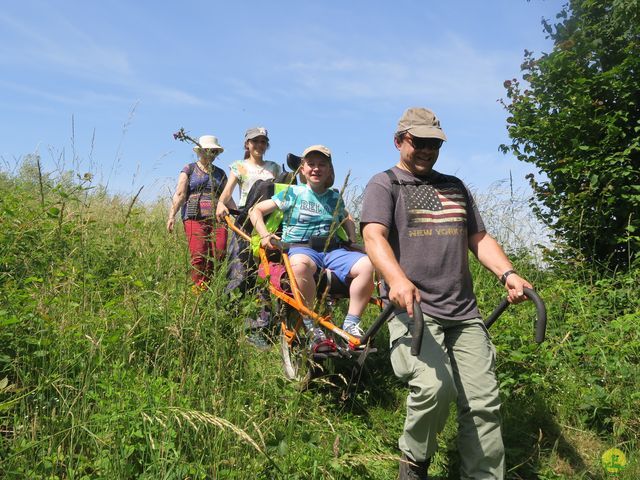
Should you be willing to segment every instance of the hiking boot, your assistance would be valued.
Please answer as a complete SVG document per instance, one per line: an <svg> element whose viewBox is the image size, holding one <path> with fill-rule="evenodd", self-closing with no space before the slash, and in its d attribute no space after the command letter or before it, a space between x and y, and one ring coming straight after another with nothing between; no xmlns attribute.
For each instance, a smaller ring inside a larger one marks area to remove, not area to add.
<svg viewBox="0 0 640 480"><path fill-rule="evenodd" d="M428 469L431 459L421 462L414 461L404 454L402 455L399 466L399 480L428 480Z"/></svg>
<svg viewBox="0 0 640 480"><path fill-rule="evenodd" d="M322 329L316 326L311 332L311 351L314 353L329 353L337 351L337 346L333 340L326 337L326 336Z"/></svg>
<svg viewBox="0 0 640 480"><path fill-rule="evenodd" d="M365 333L360 326L358 322L350 325L345 328L343 326L343 330L347 333L355 337L361 338ZM364 349L366 345L362 344L357 346L353 346L349 341L349 348L353 350L359 350Z"/></svg>
<svg viewBox="0 0 640 480"><path fill-rule="evenodd" d="M263 329L256 329L250 331L247 335L247 342L255 347L260 350L267 350L271 347L271 343L268 340Z"/></svg>

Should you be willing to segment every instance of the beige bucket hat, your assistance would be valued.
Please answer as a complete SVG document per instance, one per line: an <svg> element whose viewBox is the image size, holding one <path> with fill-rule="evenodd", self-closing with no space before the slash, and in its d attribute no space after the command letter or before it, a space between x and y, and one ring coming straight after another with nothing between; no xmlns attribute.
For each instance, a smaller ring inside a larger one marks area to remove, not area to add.
<svg viewBox="0 0 640 480"><path fill-rule="evenodd" d="M213 149L217 150L221 153L225 150L221 145L220 147L217 137L210 135L204 135L199 138L198 142L203 149ZM201 148L196 146L193 148L195 152Z"/></svg>

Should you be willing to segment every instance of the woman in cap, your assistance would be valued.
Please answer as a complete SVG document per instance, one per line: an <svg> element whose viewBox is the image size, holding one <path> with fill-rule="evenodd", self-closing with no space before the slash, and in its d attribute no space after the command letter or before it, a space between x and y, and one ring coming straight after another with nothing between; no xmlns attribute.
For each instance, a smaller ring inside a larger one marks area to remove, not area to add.
<svg viewBox="0 0 640 480"><path fill-rule="evenodd" d="M219 260L224 257L227 239L227 232L226 227L218 223L214 215L213 207L216 203L227 182L227 176L223 170L213 165L213 161L225 150L219 145L216 137L212 135L204 135L199 138L198 145L194 149L198 157L197 162L189 163L184 167L179 175L178 181L167 223L167 230L172 233L175 223L175 215L180 210L188 242L192 265L191 277L194 284L194 291L201 292L205 287L213 268L213 259Z"/></svg>
<svg viewBox="0 0 640 480"><path fill-rule="evenodd" d="M217 220L222 221L229 212L228 208L234 188L238 185L239 189L239 196L238 207L241 208L245 205L248 193L255 182L260 179L265 180L273 179L281 173L281 168L277 163L265 160L264 155L269 146L268 131L263 127L256 127L246 130L244 146L245 150L244 159L231 164L228 182L218 201L216 212Z"/></svg>
<svg viewBox="0 0 640 480"><path fill-rule="evenodd" d="M239 186L239 195L238 208L245 207L247 196L253 185L259 180L271 180L276 178L282 171L278 164L264 159L265 152L269 147L269 141L267 129L263 127L255 127L247 130L244 139L244 159L231 164L228 182L218 201L216 216L220 222L229 214L229 203L232 199L232 194L235 187ZM229 248L230 263L229 268L229 283L226 290L237 288L244 292L250 287L249 279L256 268L255 262L248 243L232 233ZM269 347L265 335L265 331L270 324L270 313L267 307L268 297L262 292L257 293L263 305L256 318L247 319L248 340L259 348L265 349Z"/></svg>

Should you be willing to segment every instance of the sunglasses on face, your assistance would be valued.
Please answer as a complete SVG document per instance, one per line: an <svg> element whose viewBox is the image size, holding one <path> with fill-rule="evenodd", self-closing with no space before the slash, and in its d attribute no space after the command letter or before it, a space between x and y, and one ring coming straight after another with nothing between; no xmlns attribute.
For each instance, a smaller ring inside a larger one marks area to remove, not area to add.
<svg viewBox="0 0 640 480"><path fill-rule="evenodd" d="M443 143L443 139L434 138L430 138L414 137L408 134L404 137L414 149L419 150L427 149L432 150L436 150L440 149Z"/></svg>

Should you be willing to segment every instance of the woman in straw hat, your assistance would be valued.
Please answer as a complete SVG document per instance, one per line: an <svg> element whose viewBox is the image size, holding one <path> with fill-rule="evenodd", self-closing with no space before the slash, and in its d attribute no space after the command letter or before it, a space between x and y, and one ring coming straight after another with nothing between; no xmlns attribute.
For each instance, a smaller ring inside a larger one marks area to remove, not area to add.
<svg viewBox="0 0 640 480"><path fill-rule="evenodd" d="M192 265L191 277L194 284L194 291L200 292L205 288L213 267L213 259L219 260L224 257L227 240L227 229L216 221L214 207L227 182L227 176L223 170L213 165L213 161L225 150L220 146L216 137L212 135L204 135L199 138L198 145L193 148L198 157L197 162L190 163L184 166L179 176L167 223L167 231L172 232L174 228L176 213L180 210L188 242Z"/></svg>

